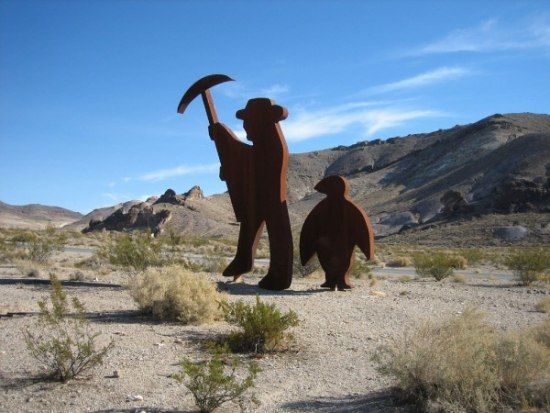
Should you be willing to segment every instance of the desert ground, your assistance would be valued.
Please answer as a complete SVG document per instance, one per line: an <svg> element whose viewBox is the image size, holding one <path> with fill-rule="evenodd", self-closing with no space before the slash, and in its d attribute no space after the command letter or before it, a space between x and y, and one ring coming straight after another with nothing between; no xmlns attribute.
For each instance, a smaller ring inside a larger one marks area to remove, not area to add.
<svg viewBox="0 0 550 413"><path fill-rule="evenodd" d="M178 363L183 356L199 359L205 350L201 343L230 330L226 322L197 326L158 322L140 313L125 287L132 279L130 272L115 268L111 272L88 269L76 270L74 264L93 255L93 249L74 245L55 255L48 266L41 269L40 277L26 277L20 264L4 263L0 268L0 411L55 412L109 412L196 411L192 397L183 385L170 377L179 370ZM383 268L374 266L375 283L368 279L356 279L353 291L335 292L320 289L321 277L295 278L290 290L279 292L270 292L257 288L261 274L247 276L244 284L227 284L224 278L213 272L203 274L228 294L228 300L254 301L256 295L286 311L292 309L298 314L300 325L292 329L296 341L288 351L256 359L263 372L258 375L254 392L261 405L248 407L252 412L392 412L410 411L410 407L396 405L391 395L392 382L378 374L371 358L376 348L383 346L424 320L437 320L461 313L467 306L475 306L487 313L490 322L501 329L519 329L542 322L547 315L535 310L535 305L550 294L548 283L540 283L527 287L519 286L507 271L488 266L468 270L462 282L404 277L415 270L411 268ZM25 346L23 329L34 324L38 316L38 300L47 298L50 290L48 272L56 272L69 296L76 295L85 305L93 330L100 333L100 344L114 339L115 346L101 365L78 379L63 384L40 380L40 370ZM219 408L220 412L241 411L238 405L229 403ZM79 280L74 280L75 271L81 271Z"/></svg>

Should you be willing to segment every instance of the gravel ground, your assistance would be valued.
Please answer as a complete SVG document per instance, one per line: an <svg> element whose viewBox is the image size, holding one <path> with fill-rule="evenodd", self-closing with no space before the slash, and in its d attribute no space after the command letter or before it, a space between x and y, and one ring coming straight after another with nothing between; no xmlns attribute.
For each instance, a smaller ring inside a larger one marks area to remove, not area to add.
<svg viewBox="0 0 550 413"><path fill-rule="evenodd" d="M461 312L467 305L475 305L486 311L491 322L504 329L525 327L543 321L546 315L535 311L533 306L550 293L547 286L519 287L507 280L476 277L467 284L418 280L405 283L391 277L370 288L368 280L357 280L355 289L350 292L332 292L319 289L320 279L295 279L291 291L267 292L255 287L260 277L247 277L247 284L221 286L229 292L229 299L254 300L256 294L285 310L292 309L298 313L301 325L293 330L296 337L295 348L283 354L268 356L258 360L263 371L258 376L255 392L261 404L254 412L389 412L406 411L406 407L394 407L388 393L391 383L376 372L370 357L374 350L424 319L440 319ZM138 314L134 303L124 288L120 287L128 278L116 272L102 277L99 281L71 282L64 287L69 294L77 294L88 310L94 330L102 333L101 341L115 340L116 345L103 364L85 378L62 384L36 380L39 370L25 348L22 330L36 321L36 315L5 316L7 312L38 312L37 301L48 296L49 286L42 280L23 278L16 268L3 265L0 269L0 320L0 411L11 412L73 412L194 411L193 400L184 387L169 377L178 370L177 364L182 356L199 357L201 352L200 342L206 338L212 338L229 329L225 323L203 326L186 326L154 322ZM229 404L218 411L237 412L239 407ZM69 273L61 271L60 278L67 278ZM115 370L120 377L112 377Z"/></svg>

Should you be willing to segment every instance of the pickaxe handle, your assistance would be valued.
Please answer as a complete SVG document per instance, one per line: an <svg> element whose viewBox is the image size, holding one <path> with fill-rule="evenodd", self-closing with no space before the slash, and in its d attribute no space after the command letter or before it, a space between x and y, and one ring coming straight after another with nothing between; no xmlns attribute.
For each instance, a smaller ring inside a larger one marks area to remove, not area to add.
<svg viewBox="0 0 550 413"><path fill-rule="evenodd" d="M217 114L212 97L212 96L209 90L204 90L206 91L201 92L201 94L204 105L210 126L211 125L215 123L218 123L218 119Z"/></svg>

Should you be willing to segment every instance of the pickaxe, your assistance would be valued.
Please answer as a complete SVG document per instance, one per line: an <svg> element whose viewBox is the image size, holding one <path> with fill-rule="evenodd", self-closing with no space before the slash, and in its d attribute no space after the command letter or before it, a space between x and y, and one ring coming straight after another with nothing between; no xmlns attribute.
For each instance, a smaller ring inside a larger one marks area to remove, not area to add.
<svg viewBox="0 0 550 413"><path fill-rule="evenodd" d="M196 97L201 94L204 105L210 125L218 122L217 115L210 91L208 89L218 84L228 81L233 81L234 79L222 74L213 74L204 77L195 82L184 94L178 106L177 112L183 114L190 102Z"/></svg>

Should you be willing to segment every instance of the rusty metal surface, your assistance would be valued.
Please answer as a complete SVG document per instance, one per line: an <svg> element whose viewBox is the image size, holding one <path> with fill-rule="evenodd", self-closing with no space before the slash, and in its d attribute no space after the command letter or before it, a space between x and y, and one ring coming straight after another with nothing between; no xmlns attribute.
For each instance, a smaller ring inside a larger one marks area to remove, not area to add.
<svg viewBox="0 0 550 413"><path fill-rule="evenodd" d="M369 261L374 257L374 232L369 218L362 208L353 202L349 196L349 184L342 176L330 176L320 181L314 188L318 191L328 196L317 204L307 217L303 225L300 237L300 253L302 265L306 264L316 254L325 273L326 280L322 287L341 290L352 288L348 275L354 261L354 249L357 245Z"/></svg>
<svg viewBox="0 0 550 413"><path fill-rule="evenodd" d="M236 116L243 121L243 126L252 145L241 142L226 125L218 122L212 99L207 89L231 78L215 77L207 76L194 84L185 94L177 109L181 114L192 99L201 93L209 121L209 135L215 143L221 164L220 178L226 182L231 201L240 229L236 256L224 271L222 275L237 278L252 270L257 246L264 227L267 227L270 249L270 265L267 273L259 283L260 287L271 290L282 290L290 287L292 276L293 249L289 215L286 200L286 175L289 157L287 145L278 122L287 118L288 111L267 98L258 98L249 100L245 108L237 112Z"/></svg>

